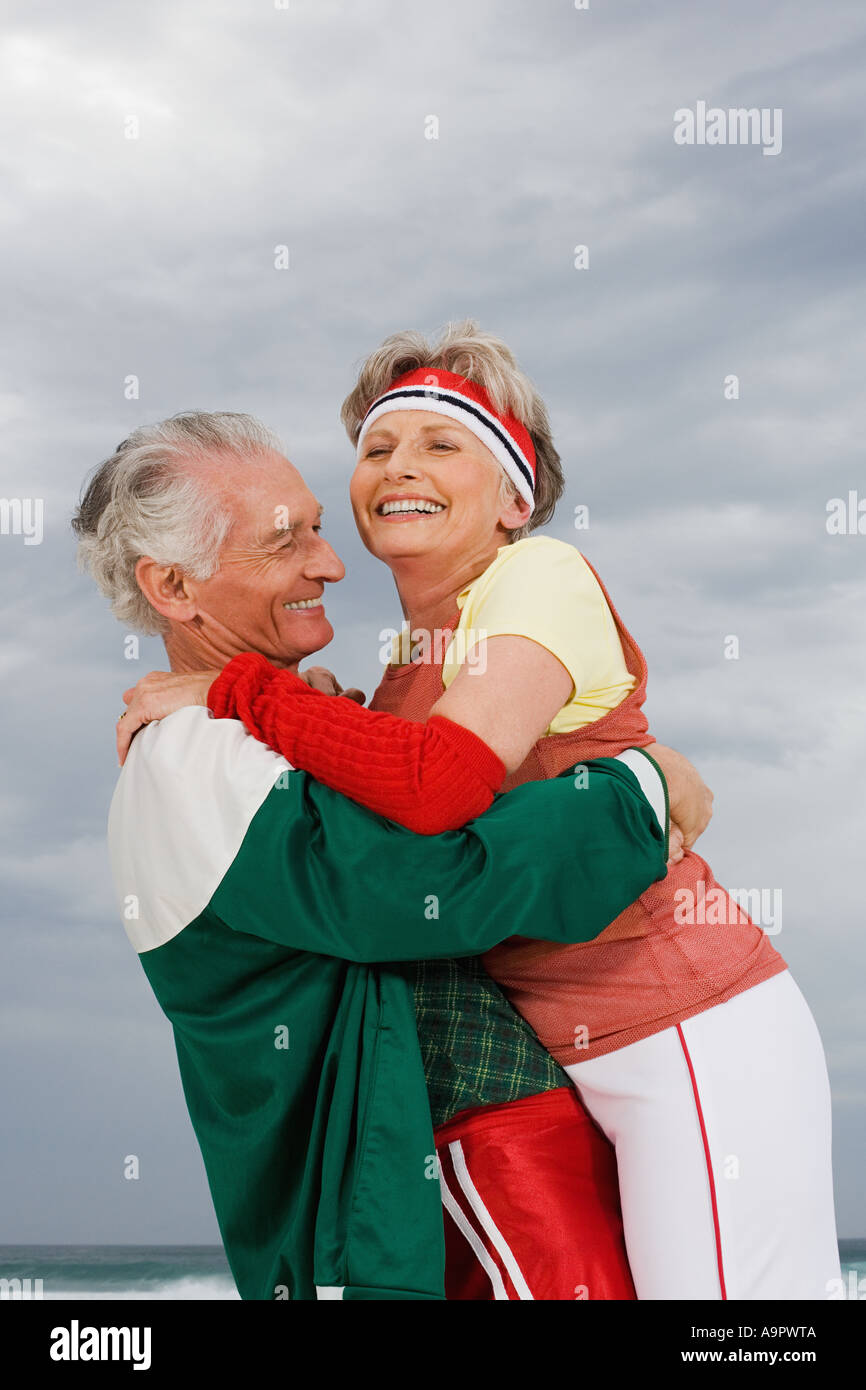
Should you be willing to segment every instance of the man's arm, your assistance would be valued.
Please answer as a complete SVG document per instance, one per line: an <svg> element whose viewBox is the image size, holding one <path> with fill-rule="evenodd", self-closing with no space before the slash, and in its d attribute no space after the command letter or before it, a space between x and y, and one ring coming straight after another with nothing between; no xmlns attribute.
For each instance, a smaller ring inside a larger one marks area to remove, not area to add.
<svg viewBox="0 0 866 1390"><path fill-rule="evenodd" d="M314 668L315 680L275 669L263 656L245 652L221 671L178 674L152 672L123 694L129 708L116 727L118 755L122 766L134 735L143 725L190 705L209 705L219 717L241 719L250 733L323 782L387 818L395 820L418 833L431 834L461 826L486 811L506 771L497 753L464 723L434 716L424 724L357 707L360 691L345 692L355 703L322 702L321 694L344 693L326 668ZM706 828L712 815L713 795L691 763L677 751L652 742L653 755L667 779L671 802L672 862L678 862ZM446 693L452 700L461 683L462 672ZM493 708L500 725L503 700L499 694ZM471 675L473 701L480 690L479 678ZM513 697L506 699L513 723L515 712ZM496 638L495 644L524 639ZM531 681L525 693L532 698Z"/></svg>
<svg viewBox="0 0 866 1390"><path fill-rule="evenodd" d="M666 836L634 773L620 760L602 759L585 764L588 775L528 783L496 799L491 809L468 826L436 836L419 836L374 814L297 771L283 776L255 815L239 851L211 901L210 908L231 928L300 950L366 963L480 954L515 934L566 943L592 939L665 871ZM662 778L641 754L632 754L647 765L664 802Z"/></svg>

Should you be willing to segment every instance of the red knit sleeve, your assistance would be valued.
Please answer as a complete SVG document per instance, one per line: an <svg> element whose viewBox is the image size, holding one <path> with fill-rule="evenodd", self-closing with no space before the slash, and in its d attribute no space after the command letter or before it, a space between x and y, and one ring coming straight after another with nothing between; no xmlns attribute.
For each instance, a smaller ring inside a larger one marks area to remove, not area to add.
<svg viewBox="0 0 866 1390"><path fill-rule="evenodd" d="M350 700L313 690L294 673L277 669L259 654L245 653L233 659L210 688L207 704L217 717L239 718L251 734L283 755L289 763L377 813L423 835L460 827L488 809L505 776L505 765L484 741L462 726L438 715L423 724L364 708Z"/></svg>

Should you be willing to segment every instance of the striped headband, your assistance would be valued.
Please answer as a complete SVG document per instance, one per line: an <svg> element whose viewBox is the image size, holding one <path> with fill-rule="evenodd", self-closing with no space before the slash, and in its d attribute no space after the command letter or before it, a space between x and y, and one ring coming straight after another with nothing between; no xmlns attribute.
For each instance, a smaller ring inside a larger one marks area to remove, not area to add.
<svg viewBox="0 0 866 1390"><path fill-rule="evenodd" d="M362 423L357 446L360 451L364 437L375 421L391 412L409 410L431 411L455 420L470 430L494 455L523 498L534 510L534 493L536 470L536 454L529 432L515 417L497 412L485 389L459 375L441 370L420 369L400 377L372 404Z"/></svg>

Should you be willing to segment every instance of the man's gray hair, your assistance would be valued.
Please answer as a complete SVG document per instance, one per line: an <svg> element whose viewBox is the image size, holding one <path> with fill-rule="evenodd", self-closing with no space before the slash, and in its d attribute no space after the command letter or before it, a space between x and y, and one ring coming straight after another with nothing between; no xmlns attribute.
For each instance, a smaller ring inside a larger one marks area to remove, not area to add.
<svg viewBox="0 0 866 1390"><path fill-rule="evenodd" d="M194 579L204 580L214 575L233 519L221 503L219 495L196 475L196 465L215 455L235 458L241 465L248 456L284 452L280 440L254 417L245 414L186 411L153 425L137 428L90 477L71 525L79 539L78 559L110 602L115 616L133 629L148 634L163 634L168 626L140 591L135 572L138 560L146 555L162 565L176 566Z"/></svg>

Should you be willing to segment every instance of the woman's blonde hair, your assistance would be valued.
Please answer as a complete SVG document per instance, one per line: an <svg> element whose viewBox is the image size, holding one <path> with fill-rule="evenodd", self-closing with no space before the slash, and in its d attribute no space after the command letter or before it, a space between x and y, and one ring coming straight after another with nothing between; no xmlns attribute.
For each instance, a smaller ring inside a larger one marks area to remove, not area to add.
<svg viewBox="0 0 866 1390"><path fill-rule="evenodd" d="M362 364L355 387L343 403L341 419L353 444L357 444L363 420L371 405L403 374L425 368L438 369L458 374L484 388L498 412L512 414L529 431L536 453L535 509L523 527L509 533L509 542L519 539L550 520L565 486L560 458L553 444L546 405L528 377L521 371L512 352L500 338L482 331L473 320L449 324L437 341L431 344L421 333L409 330L390 335ZM511 480L503 473L503 500L519 495Z"/></svg>

